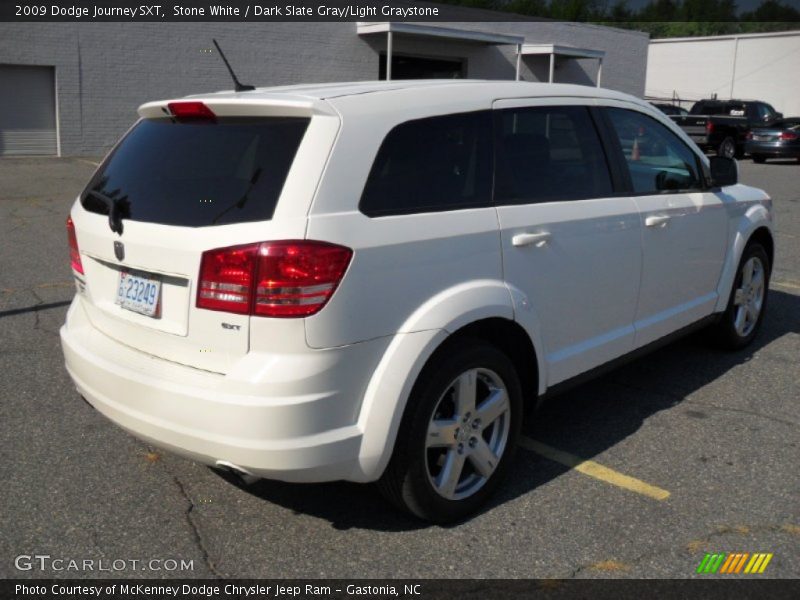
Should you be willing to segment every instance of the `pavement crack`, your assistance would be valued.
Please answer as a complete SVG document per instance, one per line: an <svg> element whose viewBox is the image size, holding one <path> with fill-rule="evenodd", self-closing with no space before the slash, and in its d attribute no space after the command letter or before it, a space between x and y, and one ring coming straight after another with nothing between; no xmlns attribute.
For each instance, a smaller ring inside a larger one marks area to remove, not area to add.
<svg viewBox="0 0 800 600"><path fill-rule="evenodd" d="M773 421L779 423L795 427L800 427L800 423L790 420L777 417L754 410L743 409L731 407L727 407L700 402L693 402L692 406L696 405L717 410L745 414Z"/></svg>
<svg viewBox="0 0 800 600"><path fill-rule="evenodd" d="M696 540L698 542L709 543L713 538L722 537L730 535L747 535L755 533L788 533L787 524L781 525L768 524L766 525L756 525L752 526L748 525L729 526L725 525L718 526L715 530L709 533L705 536Z"/></svg>
<svg viewBox="0 0 800 600"><path fill-rule="evenodd" d="M213 575L218 579L223 579L226 577L219 572L211 558L202 536L198 525L193 516L193 511L196 505L186 490L183 484L178 477L173 475L173 480L178 488L180 493L188 504L187 510L185 512L186 520L189 525L196 543L206 565Z"/></svg>
<svg viewBox="0 0 800 600"><path fill-rule="evenodd" d="M659 390L655 390L631 384L617 380L610 380L611 384L635 391L661 396L673 400L675 404L689 400L686 406L697 406L724 411L740 413L762 418L783 424L796 427L800 427L800 423L788 419L784 419L754 410L722 406L689 399L690 397Z"/></svg>
<svg viewBox="0 0 800 600"><path fill-rule="evenodd" d="M28 288L27 291L33 296L36 301L33 307L34 320L33 329L56 337L60 336L59 332L49 329L42 324L40 317L40 310L34 308L46 305L44 301L34 288Z"/></svg>
<svg viewBox="0 0 800 600"><path fill-rule="evenodd" d="M36 302L33 306L39 306L44 304L44 300L37 294L35 290L29 289L29 293L35 298ZM40 330L40 318L38 310L34 310L34 319L35 317L33 328L35 330Z"/></svg>

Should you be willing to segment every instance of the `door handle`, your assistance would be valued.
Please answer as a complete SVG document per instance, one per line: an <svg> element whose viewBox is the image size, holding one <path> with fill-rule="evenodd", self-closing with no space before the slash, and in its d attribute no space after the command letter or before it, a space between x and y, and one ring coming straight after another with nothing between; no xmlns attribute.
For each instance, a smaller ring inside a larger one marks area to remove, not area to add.
<svg viewBox="0 0 800 600"><path fill-rule="evenodd" d="M523 233L512 236L512 245L515 247L521 247L530 245L534 245L537 247L542 247L548 242L551 236L550 232L542 232L538 233Z"/></svg>
<svg viewBox="0 0 800 600"><path fill-rule="evenodd" d="M668 223L670 221L671 217L667 215L652 215L645 218L645 227L665 227Z"/></svg>

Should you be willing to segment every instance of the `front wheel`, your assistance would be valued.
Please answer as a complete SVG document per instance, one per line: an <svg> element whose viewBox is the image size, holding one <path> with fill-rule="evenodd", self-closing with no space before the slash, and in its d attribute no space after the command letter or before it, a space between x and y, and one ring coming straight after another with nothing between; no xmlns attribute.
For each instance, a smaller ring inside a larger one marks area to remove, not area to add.
<svg viewBox="0 0 800 600"><path fill-rule="evenodd" d="M422 372L410 396L390 462L379 484L381 491L395 504L426 520L443 523L461 520L478 509L498 485L510 463L520 431L522 408L522 395L520 382L512 362L498 349L480 340L461 340L459 344L451 344L435 355Z"/></svg>
<svg viewBox="0 0 800 600"><path fill-rule="evenodd" d="M733 350L740 349L751 343L760 328L766 308L771 265L767 253L761 244L755 242L748 245L742 255L727 308L716 328L717 338L723 348Z"/></svg>

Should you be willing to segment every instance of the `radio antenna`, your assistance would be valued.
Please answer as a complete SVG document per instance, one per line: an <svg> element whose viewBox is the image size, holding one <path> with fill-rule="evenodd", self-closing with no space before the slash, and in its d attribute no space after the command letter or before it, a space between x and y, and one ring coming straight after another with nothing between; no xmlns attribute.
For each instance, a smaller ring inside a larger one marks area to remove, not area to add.
<svg viewBox="0 0 800 600"><path fill-rule="evenodd" d="M217 39L212 39L213 42L232 78L234 83L235 91L238 92L255 90L255 87L251 85L242 84L238 79L219 45L216 40Z"/></svg>

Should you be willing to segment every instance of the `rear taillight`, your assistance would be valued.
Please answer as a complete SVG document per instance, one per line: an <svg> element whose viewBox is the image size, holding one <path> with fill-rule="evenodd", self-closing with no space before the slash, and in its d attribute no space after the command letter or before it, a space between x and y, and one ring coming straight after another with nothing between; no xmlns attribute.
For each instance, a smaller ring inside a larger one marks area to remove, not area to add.
<svg viewBox="0 0 800 600"><path fill-rule="evenodd" d="M305 317L317 313L330 299L348 267L352 254L350 249L329 243L312 241L277 241L211 250L203 253L198 288L197 307L216 310L271 317Z"/></svg>
<svg viewBox="0 0 800 600"><path fill-rule="evenodd" d="M782 140L793 140L798 139L798 134L793 132L785 131L784 131L779 134L779 139Z"/></svg>
<svg viewBox="0 0 800 600"><path fill-rule="evenodd" d="M705 127L708 134L712 133L714 129L714 125L713 122L709 121L707 121Z"/></svg>
<svg viewBox="0 0 800 600"><path fill-rule="evenodd" d="M66 222L70 259L70 265L72 270L82 275L84 274L74 225L73 221L69 215Z"/></svg>
<svg viewBox="0 0 800 600"><path fill-rule="evenodd" d="M197 307L244 314L251 313L253 283L257 252L260 244L251 245L212 250L203 253L198 288Z"/></svg>

